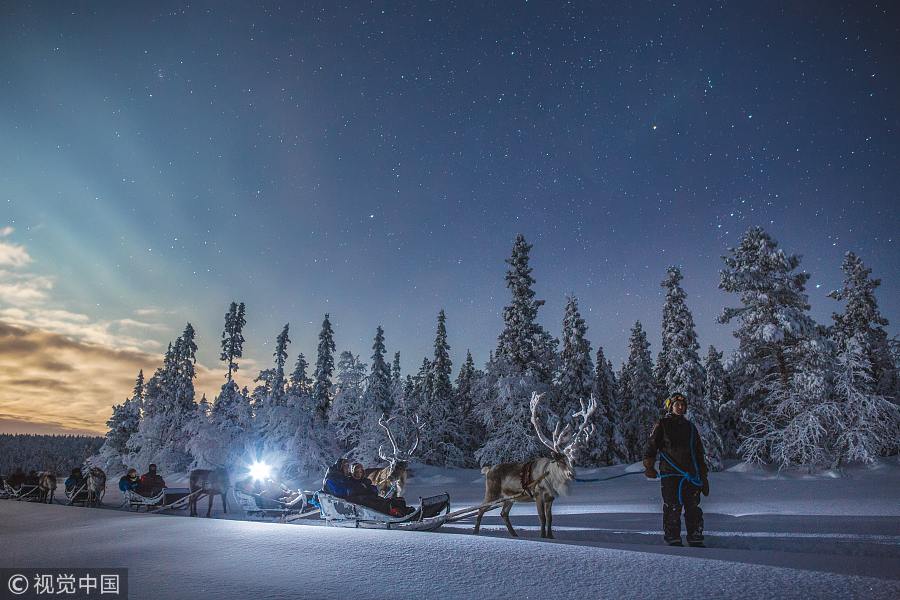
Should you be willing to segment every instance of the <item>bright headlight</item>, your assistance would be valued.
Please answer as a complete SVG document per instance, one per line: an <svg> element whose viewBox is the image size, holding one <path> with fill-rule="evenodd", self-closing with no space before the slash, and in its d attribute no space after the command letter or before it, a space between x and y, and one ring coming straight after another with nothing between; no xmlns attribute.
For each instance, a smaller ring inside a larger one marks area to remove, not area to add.
<svg viewBox="0 0 900 600"><path fill-rule="evenodd" d="M263 481L270 477L272 469L271 465L261 462L254 462L250 467L249 471L251 477L255 480Z"/></svg>

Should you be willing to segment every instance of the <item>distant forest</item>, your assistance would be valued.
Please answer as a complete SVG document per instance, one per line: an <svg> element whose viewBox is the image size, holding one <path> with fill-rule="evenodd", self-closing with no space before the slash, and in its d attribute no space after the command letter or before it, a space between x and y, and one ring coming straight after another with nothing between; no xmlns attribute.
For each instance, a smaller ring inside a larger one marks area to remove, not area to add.
<svg viewBox="0 0 900 600"><path fill-rule="evenodd" d="M89 456L96 454L104 441L103 437L72 435L1 434L0 435L0 474L8 475L20 467L26 472L33 470L51 470L58 474L68 473L73 468L80 467Z"/></svg>

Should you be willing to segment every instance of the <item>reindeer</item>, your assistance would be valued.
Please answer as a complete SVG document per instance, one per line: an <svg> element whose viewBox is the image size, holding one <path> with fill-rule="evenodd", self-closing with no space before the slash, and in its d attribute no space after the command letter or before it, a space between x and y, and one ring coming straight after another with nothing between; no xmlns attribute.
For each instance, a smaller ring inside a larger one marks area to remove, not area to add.
<svg viewBox="0 0 900 600"><path fill-rule="evenodd" d="M227 471L221 467L213 470L201 469L192 470L190 474L190 491L191 495L189 500L190 516L198 516L196 505L200 495L207 495L209 499L206 517L209 518L215 495L220 495L222 500L223 512L227 514L227 504L226 495L230 485L230 480Z"/></svg>
<svg viewBox="0 0 900 600"><path fill-rule="evenodd" d="M47 471L40 471L38 474L38 494L41 501L49 504L52 503L55 492L57 482L55 473Z"/></svg>
<svg viewBox="0 0 900 600"><path fill-rule="evenodd" d="M86 506L96 506L100 505L105 494L106 484L106 475L104 471L97 467L90 467L87 477L85 479L85 485L87 492L87 499L85 503Z"/></svg>
<svg viewBox="0 0 900 600"><path fill-rule="evenodd" d="M557 497L566 493L568 482L574 478L573 458L579 446L593 434L594 428L589 422L598 405L592 395L587 404L581 400L581 410L573 414L573 421L580 421L574 429L570 422L560 431L562 421L558 421L550 440L545 436L538 415L538 406L544 395L533 393L530 404L531 421L539 439L551 452L551 458L540 457L524 463L507 463L481 468L485 478L485 492L484 505L502 498L509 498L502 506L501 515L511 536L518 537L510 522L509 513L515 501L536 502L538 514L541 522L541 538L552 538L552 504ZM483 507L477 514L474 535L479 533L482 517L489 507Z"/></svg>
<svg viewBox="0 0 900 600"><path fill-rule="evenodd" d="M408 465L416 450L420 439L420 432L426 424L420 422L417 414L413 422L415 426L415 440L411 447L405 451L399 450L397 443L389 427L390 422L397 417L386 419L384 414L379 420L379 424L386 432L393 449L393 456L387 457L382 450L383 446L379 446L379 457L384 461L389 462L388 466L381 468L376 467L365 469L365 475L378 488L380 495L385 495L392 487L395 491L395 496L399 497L403 495L408 474Z"/></svg>

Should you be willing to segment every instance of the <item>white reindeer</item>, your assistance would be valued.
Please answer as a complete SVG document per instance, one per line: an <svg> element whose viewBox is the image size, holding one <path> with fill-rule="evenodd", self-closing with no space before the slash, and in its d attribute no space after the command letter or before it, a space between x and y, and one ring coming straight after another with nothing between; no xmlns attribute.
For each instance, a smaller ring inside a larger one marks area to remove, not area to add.
<svg viewBox="0 0 900 600"><path fill-rule="evenodd" d="M549 440L544 434L537 410L544 394L533 393L530 404L531 421L539 439L551 452L551 458L539 457L524 463L506 463L482 468L486 487L484 504L492 503L501 498L512 498L502 504L501 515L510 534L518 537L509 520L509 513L515 501L536 502L538 514L541 522L541 538L552 538L552 503L559 496L565 494L568 483L574 478L573 458L578 448L595 432L590 420L597 407L596 401L592 395L588 403L580 400L581 410L573 414L573 421L578 422L575 428L569 422L561 431L561 419L557 424ZM478 510L474 533L479 534L482 517L489 507Z"/></svg>

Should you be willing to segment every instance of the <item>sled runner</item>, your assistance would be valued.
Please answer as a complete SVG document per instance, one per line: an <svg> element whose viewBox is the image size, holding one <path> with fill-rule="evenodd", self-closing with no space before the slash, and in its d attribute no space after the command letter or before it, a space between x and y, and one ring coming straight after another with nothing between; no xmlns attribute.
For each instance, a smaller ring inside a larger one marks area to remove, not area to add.
<svg viewBox="0 0 900 600"><path fill-rule="evenodd" d="M343 527L429 531L436 529L446 522L450 507L449 494L442 494L420 499L419 505L412 513L402 516L392 516L378 511L370 507L354 503L342 498L336 497L321 491L315 495L321 509L321 516L328 525Z"/></svg>
<svg viewBox="0 0 900 600"><path fill-rule="evenodd" d="M279 518L284 521L289 517L301 518L305 516L310 516L319 512L318 508L311 504L312 492L300 492L296 498L288 502L272 499L256 493L251 493L235 488L234 493L239 504L249 519L262 519Z"/></svg>

